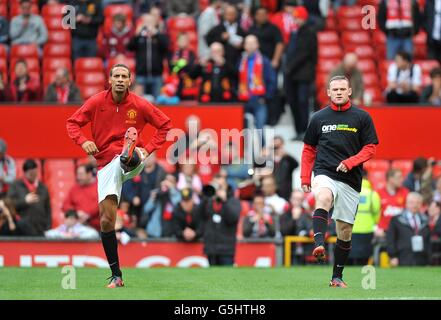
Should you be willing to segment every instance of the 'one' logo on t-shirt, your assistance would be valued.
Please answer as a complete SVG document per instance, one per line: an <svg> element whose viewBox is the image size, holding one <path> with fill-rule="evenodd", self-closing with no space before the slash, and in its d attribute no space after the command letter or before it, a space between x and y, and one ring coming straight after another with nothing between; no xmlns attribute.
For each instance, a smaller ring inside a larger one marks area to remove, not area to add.
<svg viewBox="0 0 441 320"><path fill-rule="evenodd" d="M346 124L338 124L336 125L323 125L322 128L322 133L328 133L334 131L347 131L355 133L359 130L356 128L352 128L350 127Z"/></svg>

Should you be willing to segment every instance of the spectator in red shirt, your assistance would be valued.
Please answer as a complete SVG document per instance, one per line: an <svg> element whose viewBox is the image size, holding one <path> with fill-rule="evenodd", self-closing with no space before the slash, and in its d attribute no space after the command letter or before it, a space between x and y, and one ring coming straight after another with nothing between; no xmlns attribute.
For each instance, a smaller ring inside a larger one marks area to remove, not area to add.
<svg viewBox="0 0 441 320"><path fill-rule="evenodd" d="M133 28L129 27L126 22L127 17L123 14L117 14L113 16L113 22L111 30L103 34L103 43L102 54L104 59L106 60L117 57L118 55L122 55L126 57L133 57L135 53L128 51L127 46L134 34Z"/></svg>
<svg viewBox="0 0 441 320"><path fill-rule="evenodd" d="M11 88L11 100L18 102L25 102L38 101L40 97L39 96L39 86L38 82L29 76L26 60L21 59L16 62L15 67L15 72L16 78L13 82Z"/></svg>
<svg viewBox="0 0 441 320"><path fill-rule="evenodd" d="M69 210L73 210L77 212L79 218L79 222L83 224L89 224L96 229L99 230L100 225L99 216L98 196L97 187L97 181L94 174L95 168L90 165L81 165L77 168L76 175L77 183L73 186L64 202L62 209L65 213Z"/></svg>
<svg viewBox="0 0 441 320"><path fill-rule="evenodd" d="M388 229L390 221L393 217L401 213L405 206L405 200L409 191L407 188L403 187L403 175L400 169L389 169L386 174L386 186L382 189L378 191L381 199L381 214L377 229L375 232L375 237L382 240L385 239L385 233Z"/></svg>
<svg viewBox="0 0 441 320"><path fill-rule="evenodd" d="M284 4L283 11L277 13L271 18L271 22L275 24L281 31L284 43L286 46L289 42L290 36L293 31L297 30L298 27L294 19L293 15L294 9L297 5L297 0L286 0Z"/></svg>
<svg viewBox="0 0 441 320"><path fill-rule="evenodd" d="M61 104L65 104L69 102L82 102L81 94L79 89L73 81L70 81L70 77L68 69L64 68L60 68L56 70L55 81L48 85L44 99L45 102L57 102Z"/></svg>

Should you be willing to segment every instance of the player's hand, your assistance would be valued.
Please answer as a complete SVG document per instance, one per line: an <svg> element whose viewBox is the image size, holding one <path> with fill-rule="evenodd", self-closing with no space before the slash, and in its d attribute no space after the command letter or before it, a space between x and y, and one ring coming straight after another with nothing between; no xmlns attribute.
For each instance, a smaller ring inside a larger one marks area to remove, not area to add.
<svg viewBox="0 0 441 320"><path fill-rule="evenodd" d="M302 188L303 192L307 193L311 192L311 186L306 184L302 185Z"/></svg>
<svg viewBox="0 0 441 320"><path fill-rule="evenodd" d="M346 173L348 172L348 168L341 162L337 168L336 171L338 172L340 171Z"/></svg>
<svg viewBox="0 0 441 320"><path fill-rule="evenodd" d="M97 147L93 141L85 141L81 146L85 152L89 155L93 155L99 152L99 149L98 151Z"/></svg>

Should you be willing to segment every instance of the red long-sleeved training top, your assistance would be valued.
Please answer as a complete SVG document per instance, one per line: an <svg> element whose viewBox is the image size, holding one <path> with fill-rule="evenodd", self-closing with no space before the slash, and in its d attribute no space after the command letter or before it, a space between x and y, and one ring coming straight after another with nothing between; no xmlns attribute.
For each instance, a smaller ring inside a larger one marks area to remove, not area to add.
<svg viewBox="0 0 441 320"><path fill-rule="evenodd" d="M110 89L101 92L88 99L67 121L67 129L69 137L80 146L88 140L81 131L81 127L91 122L92 138L99 151L95 156L98 167L106 166L115 156L121 153L124 142L124 134L129 127L135 127L139 135L146 124L152 124L157 130L149 142L145 144L139 139L137 146L145 148L149 154L160 148L166 140L167 133L172 127L171 121L163 112L146 100L128 91L122 102L116 103L114 100Z"/></svg>

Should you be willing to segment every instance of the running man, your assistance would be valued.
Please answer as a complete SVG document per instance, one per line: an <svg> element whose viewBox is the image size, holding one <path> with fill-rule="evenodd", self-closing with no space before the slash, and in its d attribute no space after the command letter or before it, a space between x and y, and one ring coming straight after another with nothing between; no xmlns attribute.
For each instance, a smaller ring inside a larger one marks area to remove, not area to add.
<svg viewBox="0 0 441 320"><path fill-rule="evenodd" d="M305 135L301 164L301 184L304 192L313 192L315 198L316 208L313 215L313 224L315 247L313 254L319 262L324 261L326 256L324 244L324 238L327 228L329 211L333 208L332 218L336 221L337 241L334 252L334 262L333 273L330 286L335 287L347 287L343 279L343 270L351 249L351 242L352 230L359 201L362 179L362 164L374 155L378 141L377 135L372 119L368 113L352 105L349 98L352 92L347 78L343 76L336 76L331 78L328 85L327 94L330 98L331 104L313 115ZM314 170L314 178L311 185L311 174Z"/></svg>
<svg viewBox="0 0 441 320"><path fill-rule="evenodd" d="M144 160L153 152L161 147L165 141L167 133L172 127L170 119L161 111L146 100L129 91L131 83L131 72L125 64L115 64L110 71L109 83L111 88L95 95L88 99L67 121L67 129L69 137L89 155L96 157L98 168L98 196L100 215L101 239L108 262L112 272L108 288L122 287L124 284L120 268L117 248L118 244L115 233L116 212L120 199L123 182L138 175L144 169ZM146 124L150 124L158 130L148 143L144 144L138 137ZM88 140L81 132L81 127L91 122L92 140Z"/></svg>

